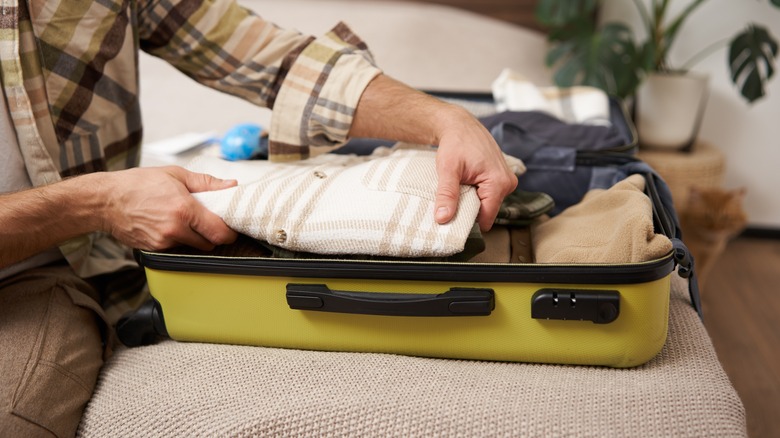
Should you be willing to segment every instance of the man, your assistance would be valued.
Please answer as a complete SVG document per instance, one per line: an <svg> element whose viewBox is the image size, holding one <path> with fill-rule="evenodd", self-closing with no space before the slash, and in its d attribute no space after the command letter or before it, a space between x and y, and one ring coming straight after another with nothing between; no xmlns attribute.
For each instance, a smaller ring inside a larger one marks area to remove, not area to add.
<svg viewBox="0 0 780 438"><path fill-rule="evenodd" d="M436 220L444 224L455 215L460 184L475 184L482 204L477 222L488 230L504 197L515 188L516 180L487 130L463 110L419 93L388 77L375 67L365 44L342 23L318 39L278 28L229 1L184 0L157 2L11 0L2 6L0 21L0 51L3 97L0 115L0 277L0 436L72 436L94 387L100 366L109 352L112 317L101 308L117 285L130 289L134 264L127 248L160 249L183 243L203 250L235 240L236 234L189 195L194 192L223 189L236 184L176 167L137 168L142 129L138 102L137 49L162 57L198 82L274 109L269 138L271 159L284 161L308 157L315 149L337 146L353 135L438 145Z"/></svg>

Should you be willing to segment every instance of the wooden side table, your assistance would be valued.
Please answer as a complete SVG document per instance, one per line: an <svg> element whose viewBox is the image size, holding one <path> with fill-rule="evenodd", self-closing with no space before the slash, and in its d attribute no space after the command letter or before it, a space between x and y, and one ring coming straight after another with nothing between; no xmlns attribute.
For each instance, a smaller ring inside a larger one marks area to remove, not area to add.
<svg viewBox="0 0 780 438"><path fill-rule="evenodd" d="M648 149L640 149L637 156L654 168L667 183L671 190L675 207L678 212L684 210L687 202L690 187L694 185L701 187L712 187L721 185L725 169L725 156L720 150L703 141L697 141L689 152L652 150Z"/></svg>

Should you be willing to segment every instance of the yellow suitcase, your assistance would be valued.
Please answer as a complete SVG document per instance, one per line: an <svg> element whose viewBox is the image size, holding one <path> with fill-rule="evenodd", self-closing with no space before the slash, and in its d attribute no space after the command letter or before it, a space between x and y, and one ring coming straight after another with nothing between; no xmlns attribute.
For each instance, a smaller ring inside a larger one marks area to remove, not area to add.
<svg viewBox="0 0 780 438"><path fill-rule="evenodd" d="M209 342L303 349L392 353L432 357L631 367L644 363L656 355L665 343L667 331L670 277L678 264L685 273L690 264L678 238L674 251L655 261L621 265L591 265L440 263L405 261L288 259L257 256L250 238L208 255L191 250L163 252L137 251L138 260L145 269L151 294L156 301L151 312L156 320L157 331L180 341ZM673 237L676 231L658 199L654 203L657 230ZM650 182L648 196L657 197Z"/></svg>
<svg viewBox="0 0 780 438"><path fill-rule="evenodd" d="M682 243L668 188L652 171L648 171L645 192L652 202L655 232L671 238L675 249L660 259L635 264L567 265L515 263L437 263L401 260L394 261L273 258L264 254L251 239L243 239L237 244L206 254L183 249L161 252L136 251L137 259L146 271L150 291L155 300L118 326L123 343L138 345L157 333L182 341L226 343L302 349L390 353L449 358L631 367L648 361L658 353L666 341L671 274L678 267L678 274L691 277L691 301L700 310L692 261ZM610 101L612 122L629 141L619 147L606 150L576 152L577 167L599 168L638 162L632 155L636 148L636 133L619 101ZM531 166L520 182L539 185L528 190L541 192L549 182L571 177L563 196L580 197L588 188L570 168L553 174L546 161L536 170ZM447 98L485 100L485 95L442 95Z"/></svg>
<svg viewBox="0 0 780 438"><path fill-rule="evenodd" d="M310 267L286 261L233 258L210 259L196 256L170 256L158 253L142 253L151 292L157 300L167 334L175 340L321 350L377 352L452 358L600 365L627 367L642 364L656 355L666 341L670 279L674 262L671 256L639 266L549 266L511 271L511 267L458 265L448 267L400 262L391 267L379 262L309 263ZM599 281L588 284L576 270L588 271Z"/></svg>

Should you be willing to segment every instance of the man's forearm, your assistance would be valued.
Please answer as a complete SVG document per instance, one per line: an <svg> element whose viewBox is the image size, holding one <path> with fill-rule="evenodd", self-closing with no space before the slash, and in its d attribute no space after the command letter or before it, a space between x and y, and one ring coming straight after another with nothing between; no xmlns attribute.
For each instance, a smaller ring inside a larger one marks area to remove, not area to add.
<svg viewBox="0 0 780 438"><path fill-rule="evenodd" d="M360 137L381 138L420 144L438 145L443 131L459 118L466 119L470 116L462 108L444 102L436 98L414 89L385 75L379 75L371 82L362 95L349 133L349 137Z"/></svg>
<svg viewBox="0 0 780 438"><path fill-rule="evenodd" d="M94 213L100 209L101 198L96 194L100 183L93 175L85 175L42 187L9 194L0 195L0 268L24 259L74 237L99 229L101 225L99 217Z"/></svg>

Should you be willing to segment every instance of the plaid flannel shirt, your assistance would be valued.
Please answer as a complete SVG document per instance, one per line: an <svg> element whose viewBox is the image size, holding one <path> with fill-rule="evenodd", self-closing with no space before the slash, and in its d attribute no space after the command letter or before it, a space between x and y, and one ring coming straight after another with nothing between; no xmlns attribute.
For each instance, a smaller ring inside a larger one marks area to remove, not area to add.
<svg viewBox="0 0 780 438"><path fill-rule="evenodd" d="M84 0L2 0L0 15L0 63L2 84L27 170L34 186L56 182L66 177L91 172L116 170L138 165L142 134L138 84L138 49L167 60L190 78L210 87L274 109L270 130L270 154L273 161L307 158L315 147L332 147L345 141L358 100L366 86L379 73L365 44L342 23L319 39L279 28L229 0L102 1ZM85 278L134 264L127 249L104 234L96 233L63 243L60 248L77 273Z"/></svg>

